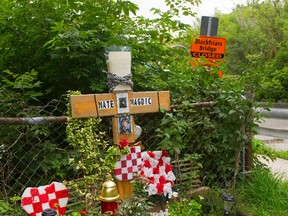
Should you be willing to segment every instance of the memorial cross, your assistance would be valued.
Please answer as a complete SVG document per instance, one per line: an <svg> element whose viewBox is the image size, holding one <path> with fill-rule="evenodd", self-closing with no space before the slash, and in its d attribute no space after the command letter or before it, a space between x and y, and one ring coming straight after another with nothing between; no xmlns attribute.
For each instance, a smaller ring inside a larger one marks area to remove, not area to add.
<svg viewBox="0 0 288 216"><path fill-rule="evenodd" d="M132 87L127 84L122 84L121 82L113 88L111 93L79 95L72 95L70 98L72 118L81 118L98 117L111 116L112 120L113 140L114 144L119 144L119 142L125 138L126 138L130 144L135 142L134 132L135 124L133 115L143 113L149 113L160 112L160 109L170 110L170 91L158 91L136 92L132 92ZM131 52L111 51L108 55L108 78L114 76L122 78L131 75Z"/></svg>
<svg viewBox="0 0 288 216"><path fill-rule="evenodd" d="M135 142L134 134L134 130L135 126L134 121L133 114L148 113L159 112L161 107L166 110L170 110L169 95L169 91L143 92L134 92L130 91L124 92L114 91L116 92L105 94L72 95L70 99L71 102L72 118L81 118L98 117L111 116L112 120L113 140L114 144L119 144L120 141L125 138L131 143Z"/></svg>
<svg viewBox="0 0 288 216"><path fill-rule="evenodd" d="M170 91L157 91L137 92L133 92L132 89L133 82L130 80L131 76L131 52L123 49L120 51L111 51L107 53L108 76L108 84L111 93L79 95L72 95L70 98L72 118L83 118L98 117L111 116L112 118L113 144L119 144L124 139L128 140L129 144L134 144L136 140L135 135L135 129L134 116L135 114L160 112L161 109L168 111L170 110ZM133 188L129 180L125 181L117 181L117 184L121 200L131 196Z"/></svg>

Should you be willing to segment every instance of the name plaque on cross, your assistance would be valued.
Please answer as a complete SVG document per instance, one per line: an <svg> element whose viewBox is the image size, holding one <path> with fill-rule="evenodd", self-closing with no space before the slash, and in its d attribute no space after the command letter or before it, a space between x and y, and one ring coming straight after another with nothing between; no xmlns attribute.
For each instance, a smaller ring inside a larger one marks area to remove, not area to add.
<svg viewBox="0 0 288 216"><path fill-rule="evenodd" d="M168 111L170 110L170 91L156 91L154 92L128 92L126 98L125 96L121 97L123 93L119 93L119 97L117 93L99 94L76 95L72 95L70 99L71 105L72 118L87 118L92 117L111 116L121 114L127 114L148 113L159 112L161 108Z"/></svg>

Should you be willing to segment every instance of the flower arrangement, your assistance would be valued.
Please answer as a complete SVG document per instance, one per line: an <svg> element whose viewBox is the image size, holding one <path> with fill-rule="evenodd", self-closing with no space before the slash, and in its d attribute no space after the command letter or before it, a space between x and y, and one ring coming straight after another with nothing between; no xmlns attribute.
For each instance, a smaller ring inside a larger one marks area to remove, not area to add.
<svg viewBox="0 0 288 216"><path fill-rule="evenodd" d="M160 151L153 151L142 152L141 155L143 164L142 165L142 169L139 174L142 177L146 179L148 188L148 192L149 196L152 195L158 194L159 195L164 194L164 196L168 196L168 198L171 198L172 194L172 188L174 184L175 179L176 179L174 174L172 171L172 167L170 164L171 159L172 158L168 157L168 152L164 150Z"/></svg>

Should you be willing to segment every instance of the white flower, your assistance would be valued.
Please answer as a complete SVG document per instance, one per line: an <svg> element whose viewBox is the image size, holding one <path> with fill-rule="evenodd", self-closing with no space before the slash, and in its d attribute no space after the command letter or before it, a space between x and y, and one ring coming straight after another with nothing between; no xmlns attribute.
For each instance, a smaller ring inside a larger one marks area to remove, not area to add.
<svg viewBox="0 0 288 216"><path fill-rule="evenodd" d="M170 181L175 181L176 179L176 178L173 172L171 171L167 173L167 175L166 179Z"/></svg>
<svg viewBox="0 0 288 216"><path fill-rule="evenodd" d="M153 158L149 158L150 163L153 168L157 167L157 166L159 162L158 160Z"/></svg>
<svg viewBox="0 0 288 216"><path fill-rule="evenodd" d="M145 167L143 168L144 174L145 175L148 177L150 177L154 176L153 171L153 169Z"/></svg>
<svg viewBox="0 0 288 216"><path fill-rule="evenodd" d="M159 167L159 171L160 175L162 175L166 176L165 168L165 164L164 166Z"/></svg>
<svg viewBox="0 0 288 216"><path fill-rule="evenodd" d="M162 151L154 151L153 153L155 154L155 158L158 159L161 157L162 157Z"/></svg>
<svg viewBox="0 0 288 216"><path fill-rule="evenodd" d="M164 163L166 164L170 164L171 158L169 157L162 157Z"/></svg>
<svg viewBox="0 0 288 216"><path fill-rule="evenodd" d="M159 174L154 174L154 181L155 185L159 183L159 176L160 178Z"/></svg>
<svg viewBox="0 0 288 216"><path fill-rule="evenodd" d="M164 195L165 197L168 193L168 198L171 198L172 194L171 182L170 184L170 182L165 184L164 185Z"/></svg>
<svg viewBox="0 0 288 216"><path fill-rule="evenodd" d="M142 160L148 159L149 161L150 157L147 153L148 152L141 152L141 156Z"/></svg>
<svg viewBox="0 0 288 216"><path fill-rule="evenodd" d="M170 199L172 196L172 185L176 178L173 172L171 171L170 170L167 174L165 170L167 163L169 166L171 159L172 158L162 156L162 151L153 151L152 153L142 152L141 155L143 163L145 161L146 167L142 166L142 171L144 179L145 178L151 178L148 184L148 192L149 196L152 195L157 194L157 186L160 182L159 181L161 176L161 184L165 184L163 186L163 192L166 197L167 194ZM153 174L153 168L157 169L158 167L159 171L159 174ZM160 158L163 162L163 166L159 166L159 162ZM150 163L151 167L148 168L147 165ZM148 163L144 160L149 160L149 163ZM150 157L151 154L154 157ZM153 179L155 181L150 181ZM171 181L172 182L167 182L167 181Z"/></svg>
<svg viewBox="0 0 288 216"><path fill-rule="evenodd" d="M156 184L150 184L148 188L148 194L149 196L153 195L157 193Z"/></svg>

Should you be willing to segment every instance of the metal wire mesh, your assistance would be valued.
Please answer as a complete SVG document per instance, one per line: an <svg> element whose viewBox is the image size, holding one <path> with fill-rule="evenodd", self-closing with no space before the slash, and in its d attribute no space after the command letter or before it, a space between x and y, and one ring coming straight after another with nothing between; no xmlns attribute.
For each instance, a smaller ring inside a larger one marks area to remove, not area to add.
<svg viewBox="0 0 288 216"><path fill-rule="evenodd" d="M69 165L69 155L73 154L73 150L67 141L66 132L66 123L67 119L66 112L66 96L62 96L59 100L52 100L43 106L39 105L32 105L22 101L17 102L17 98L13 94L9 95L5 94L11 99L1 102L2 106L0 109L0 172L1 179L0 190L0 199L6 200L10 197L16 195L20 196L25 188L49 184L53 181L59 181L76 179L82 176L78 172ZM166 115L163 113L153 113L151 114L142 114L135 116L135 124L139 125L144 129L140 139L147 150L155 150L161 148L159 144L162 139L156 131L160 126L161 120ZM209 172L214 173L217 177L217 163L205 165L208 157L214 158L215 162L220 158L215 155L207 155L205 149L200 147L201 143L193 140L193 136L196 136L195 131L202 131L202 143L207 142L205 134L210 133L211 129L199 124L195 124L195 128L191 128L181 138L192 144L187 147L187 151L205 154L199 162L204 163L201 174L201 178ZM207 117L209 114L209 108L213 103L206 102L194 107L199 110L196 112L203 112ZM103 124L107 125L106 129L107 137L111 139L111 119L106 116L103 120ZM234 158L227 158L232 164ZM170 156L174 159L177 159L174 154ZM233 176L233 170L230 170L231 176Z"/></svg>
<svg viewBox="0 0 288 216"><path fill-rule="evenodd" d="M54 180L63 180L63 177L68 178L74 178L76 174L69 166L67 156L70 150L66 137L65 126L66 116L60 116L56 117L57 114L66 114L63 109L66 105L63 97L59 100L54 100L48 103L44 106L33 106L18 102L15 111L11 103L11 109L2 110L0 120L1 126L0 133L1 141L0 139L1 179L1 184L0 189L1 197L5 198L20 194L23 189L30 186L50 184ZM10 95L11 101L17 99Z"/></svg>
<svg viewBox="0 0 288 216"><path fill-rule="evenodd" d="M1 176L0 195L1 199L7 199L12 196L20 195L25 188L49 184L53 181L59 181L75 179L79 177L79 173L70 166L68 161L69 155L73 153L73 149L70 147L66 137L66 124L67 120L66 111L66 96L61 97L59 100L53 100L42 106L32 106L20 101L17 104L17 98L12 94L8 96L11 100L11 103L7 104L7 99L2 107L0 114L0 162ZM159 115L155 114L148 114L137 118L147 125L143 128L144 132L143 139L145 139L145 145L147 149L151 149L153 145L157 140L155 133L157 118L159 119ZM111 136L110 118L103 118L103 124L107 124L107 137ZM12 107L15 102L17 106Z"/></svg>

